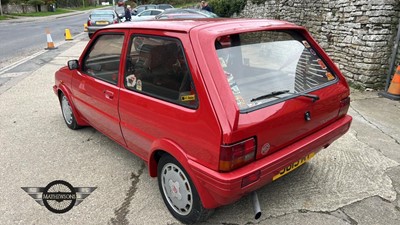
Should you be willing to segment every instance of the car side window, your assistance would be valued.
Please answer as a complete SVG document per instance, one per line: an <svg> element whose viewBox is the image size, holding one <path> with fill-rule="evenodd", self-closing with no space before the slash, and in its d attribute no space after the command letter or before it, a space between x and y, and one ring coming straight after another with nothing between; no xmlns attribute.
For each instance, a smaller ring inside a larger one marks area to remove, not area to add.
<svg viewBox="0 0 400 225"><path fill-rule="evenodd" d="M151 12L152 11L148 11L141 13L141 16L149 16Z"/></svg>
<svg viewBox="0 0 400 225"><path fill-rule="evenodd" d="M152 12L151 10L151 15L157 15L161 13L160 11L153 10Z"/></svg>
<svg viewBox="0 0 400 225"><path fill-rule="evenodd" d="M124 36L123 34L105 34L107 35L102 35L96 39L95 43L91 47L89 51L84 58L82 68L83 72L98 79L105 81L112 84L117 84L118 80L119 66L122 48L123 44Z"/></svg>
<svg viewBox="0 0 400 225"><path fill-rule="evenodd" d="M190 108L197 108L198 104L197 96L181 42L177 39L171 38L165 38L154 36L132 36L130 42L130 50L127 57L124 84L127 89L148 95Z"/></svg>

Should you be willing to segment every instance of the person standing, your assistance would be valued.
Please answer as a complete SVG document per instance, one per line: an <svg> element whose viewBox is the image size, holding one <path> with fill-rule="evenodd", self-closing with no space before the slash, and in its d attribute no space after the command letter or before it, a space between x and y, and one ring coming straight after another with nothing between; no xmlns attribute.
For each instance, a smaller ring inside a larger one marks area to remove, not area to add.
<svg viewBox="0 0 400 225"><path fill-rule="evenodd" d="M211 12L212 12L212 10L210 6L209 7L208 2L204 1L201 1L201 9L204 10Z"/></svg>
<svg viewBox="0 0 400 225"><path fill-rule="evenodd" d="M131 21L132 16L131 13L131 6L129 5L128 4L125 8L125 21Z"/></svg>

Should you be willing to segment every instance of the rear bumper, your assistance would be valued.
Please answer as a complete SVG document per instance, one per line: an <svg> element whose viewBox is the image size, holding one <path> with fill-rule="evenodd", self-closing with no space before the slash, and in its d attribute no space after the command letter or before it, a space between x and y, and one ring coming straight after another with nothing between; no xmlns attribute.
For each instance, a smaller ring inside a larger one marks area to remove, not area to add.
<svg viewBox="0 0 400 225"><path fill-rule="evenodd" d="M220 173L205 167L193 161L189 161L190 166L196 180L202 187L198 190L203 203L206 208L214 208L234 202L253 191L258 189L271 182L273 177L278 174L281 170L296 161L308 155L313 152L316 153L329 145L348 131L352 120L351 116L347 115L334 123L281 150L234 171L226 173ZM260 178L255 182L242 188L242 181L245 176L260 172ZM202 199L206 197L211 199ZM209 193L201 193L203 191Z"/></svg>
<svg viewBox="0 0 400 225"><path fill-rule="evenodd" d="M87 29L88 29L88 33L92 34L93 33L96 31L101 29L105 27L106 26L88 26Z"/></svg>

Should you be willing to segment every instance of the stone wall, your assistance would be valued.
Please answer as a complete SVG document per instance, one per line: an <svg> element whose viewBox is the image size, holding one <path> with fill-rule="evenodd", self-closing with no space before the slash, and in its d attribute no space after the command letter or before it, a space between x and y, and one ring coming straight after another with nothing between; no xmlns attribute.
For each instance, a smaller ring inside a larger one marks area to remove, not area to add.
<svg viewBox="0 0 400 225"><path fill-rule="evenodd" d="M244 10L240 13L239 17L262 18L267 18L285 20L300 25L305 26L324 49L337 64L350 83L366 88L379 89L385 86L386 77L388 73L391 55L394 42L396 37L400 16L400 0L267 0L265 4L259 5L253 4L249 0ZM400 64L400 52L398 50L396 66Z"/></svg>
<svg viewBox="0 0 400 225"><path fill-rule="evenodd" d="M3 5L3 12L4 14L19 13L29 13L36 12L36 7L31 5L24 5L10 4L6 4L8 5ZM44 11L48 11L48 6L46 5L41 5L41 11L46 12Z"/></svg>

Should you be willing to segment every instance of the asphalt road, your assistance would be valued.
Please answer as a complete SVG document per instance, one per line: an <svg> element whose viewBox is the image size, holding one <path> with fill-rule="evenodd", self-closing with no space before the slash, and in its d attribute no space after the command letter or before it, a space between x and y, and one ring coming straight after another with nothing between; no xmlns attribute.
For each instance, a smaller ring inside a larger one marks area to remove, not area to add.
<svg viewBox="0 0 400 225"><path fill-rule="evenodd" d="M42 18L25 18L13 20L1 21L0 24L0 35L1 39L0 44L0 70L4 67L17 61L33 54L47 47L47 42L46 29L49 29L53 42L57 44L65 40L64 33L66 29L70 29L71 35L74 36L83 32L83 24L86 23L89 11L66 16L61 15Z"/></svg>
<svg viewBox="0 0 400 225"><path fill-rule="evenodd" d="M141 160L92 128L86 128L74 131L67 128L62 118L59 104L52 90L54 79L54 72L69 60L78 57L88 41L86 37L83 41L75 40L56 51L44 53L39 59L45 62L41 67L32 71L15 68L3 74L5 76L21 73L26 73L24 78L15 83L7 83L8 88L0 92L0 212L1 224L180 224L168 212L159 193L156 179L149 177L147 168ZM376 92L353 92L351 96L352 100L349 112L354 119L349 132L326 149L317 154L312 160L291 173L260 189L258 193L263 214L259 220L254 219L249 196L245 197L233 204L218 208L210 219L202 224L271 224L278 225L282 224L367 225L400 225L400 119L400 103L378 97ZM54 214L36 202L20 187L44 187L54 180L66 180L75 187L98 187L82 203L64 214Z"/></svg>

